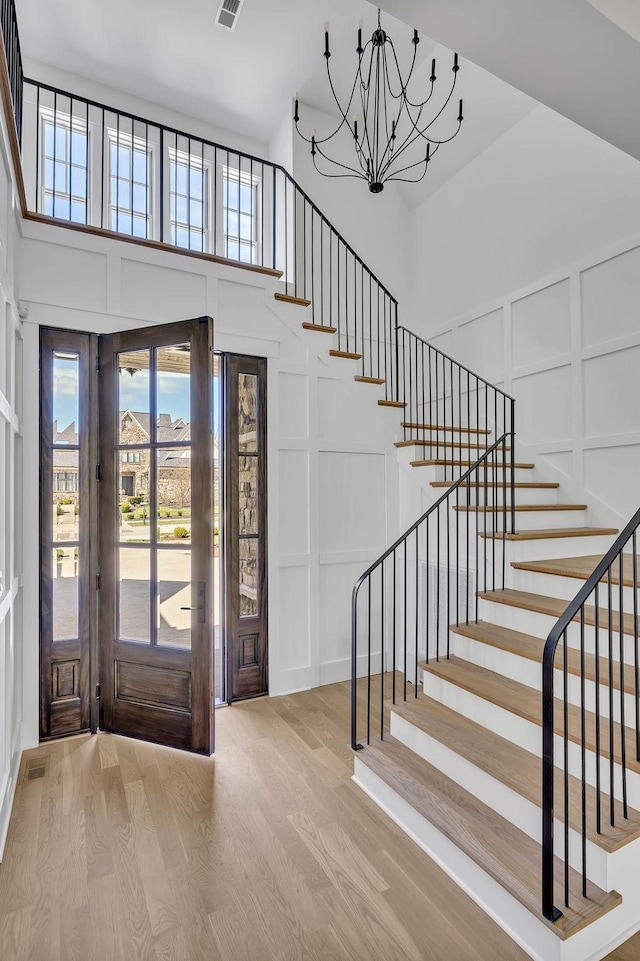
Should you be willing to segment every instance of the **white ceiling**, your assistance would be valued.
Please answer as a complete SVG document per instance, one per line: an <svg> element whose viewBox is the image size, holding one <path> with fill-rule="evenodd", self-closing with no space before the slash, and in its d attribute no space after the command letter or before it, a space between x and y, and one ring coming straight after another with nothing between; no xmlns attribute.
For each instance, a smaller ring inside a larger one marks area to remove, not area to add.
<svg viewBox="0 0 640 961"><path fill-rule="evenodd" d="M640 0L588 0L588 2L614 23L640 43Z"/></svg>
<svg viewBox="0 0 640 961"><path fill-rule="evenodd" d="M290 109L291 99L297 90L300 100L326 112L336 113L327 83L322 25L329 20L332 52L331 66L338 90L349 90L354 75L357 22L362 17L366 36L375 27L376 7L364 0L245 0L233 34L216 25L217 0L16 0L24 58L63 70L267 144ZM461 61L460 94L465 100L465 121L461 135L439 152L421 185L399 185L407 206L415 207L535 106L533 100L471 63ZM383 26L390 33L399 52L411 51L412 28L383 12ZM432 54L445 66L452 54L423 35L419 50L423 78L428 74Z"/></svg>

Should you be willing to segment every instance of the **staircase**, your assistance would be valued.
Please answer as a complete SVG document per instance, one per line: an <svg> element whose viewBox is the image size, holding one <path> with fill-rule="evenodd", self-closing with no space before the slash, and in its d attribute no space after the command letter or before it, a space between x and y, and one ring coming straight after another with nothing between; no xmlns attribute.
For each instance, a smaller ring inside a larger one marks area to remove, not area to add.
<svg viewBox="0 0 640 961"><path fill-rule="evenodd" d="M543 658L546 640L569 603L611 547L617 531L584 525L585 504L560 503L558 485L536 480L535 465L515 462L513 489L506 476L509 470L504 451L501 457L462 482L442 506L440 524L447 532L431 550L444 570L448 630L432 644L433 623L423 613L429 596L403 595L398 630L410 646L405 625L417 624L422 643L414 685L406 683L406 659L385 658L386 673L374 678L375 692L367 698L367 738L361 724L355 739L355 781L535 959L601 959L640 927L640 892L636 881L640 852L640 756L638 749L638 628L634 530L632 554L617 552L596 590L596 604L581 604L578 622L569 625L551 670L551 739L556 749L551 769L556 801L549 830L550 910L543 912ZM460 529L470 521L475 531L479 520L475 569L486 572L464 603L455 587L457 615L450 592L450 565L474 566L473 545L460 545ZM408 463L431 474L428 483L435 492L451 492L452 480L437 476L453 466L434 454L433 441ZM458 446L457 476L491 439L487 436ZM409 535L410 566L423 564L426 551ZM388 647L389 622L383 614L380 648ZM399 443L414 450L414 440ZM406 539L395 551L407 551Z"/></svg>

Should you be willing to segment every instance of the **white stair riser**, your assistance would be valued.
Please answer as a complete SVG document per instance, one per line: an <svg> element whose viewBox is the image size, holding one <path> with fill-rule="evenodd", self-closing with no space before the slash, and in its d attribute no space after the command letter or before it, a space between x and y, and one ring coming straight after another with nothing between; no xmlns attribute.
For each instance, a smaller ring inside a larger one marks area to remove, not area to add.
<svg viewBox="0 0 640 961"><path fill-rule="evenodd" d="M380 778L366 767L356 756L355 762L354 781L492 918L535 961L599 961L637 929L632 898L630 907L624 903L569 939L562 941L539 920L446 838ZM620 878L628 883L618 886L617 890L632 892L637 884L637 873L627 869L625 877Z"/></svg>
<svg viewBox="0 0 640 961"><path fill-rule="evenodd" d="M541 843L541 807L531 802L451 749L392 711L391 716L391 734L414 752L437 768L454 781L539 843ZM616 856L587 841L587 854L590 879L605 891L610 889L609 875L612 861ZM571 828L569 847L571 865L580 871L582 863L581 834ZM564 852L564 823L556 819L554 834L554 848L558 856L562 857Z"/></svg>
<svg viewBox="0 0 640 961"><path fill-rule="evenodd" d="M542 731L539 725L440 678L425 672L423 684L425 693L446 706L499 735L508 739L534 754L542 756ZM637 810L640 805L640 774L628 769L627 776L628 804ZM568 771L576 777L581 777L581 751L579 745L570 741L568 745ZM588 783L596 786L596 767L595 752L587 751L585 776ZM600 766L602 789L608 791L609 777L609 760L601 756ZM614 763L614 792L617 799L622 799L622 780L620 766ZM559 735L554 738L556 767L563 768L563 739ZM562 803L561 797L556 803Z"/></svg>
<svg viewBox="0 0 640 961"><path fill-rule="evenodd" d="M507 541L507 562L516 561L539 560L550 558L581 556L596 554L604 554L614 541L614 535L589 535L587 536L575 536L513 540ZM560 527L556 522L552 527Z"/></svg>
<svg viewBox="0 0 640 961"><path fill-rule="evenodd" d="M516 511L516 525L518 531L533 531L542 529L580 527L585 527L585 512L581 510L568 510L564 511ZM481 531L510 530L511 524L511 516L509 511L503 512L499 510L487 514L485 519L484 512L480 512L479 525ZM475 530L475 512L471 512L474 522ZM460 510L460 515L464 516L465 512Z"/></svg>
<svg viewBox="0 0 640 961"><path fill-rule="evenodd" d="M414 470L424 476L424 482L448 480L457 479L469 469L468 465L461 468L457 465L453 467L442 465L429 465L416 468ZM415 446L397 448L398 460L401 465L410 466L412 461L427 459L432 459L423 457L420 449L416 450ZM515 468L515 482L531 482L535 480L533 468ZM484 482L484 471L480 468L477 475L470 479ZM499 471L495 477L498 483L502 484L502 477ZM492 470L487 477L494 481L494 473ZM510 471L508 471L508 480L510 483ZM470 457L463 459L469 461Z"/></svg>
<svg viewBox="0 0 640 961"><path fill-rule="evenodd" d="M585 582L581 579L518 569L510 568L508 584L518 590L571 600L579 591ZM633 613L633 587L623 586L623 610ZM616 610L620 609L620 585L612 584L611 598L612 608ZM598 592L600 604L608 604L608 592L606 583L600 585ZM593 594L588 603L593 605Z"/></svg>
<svg viewBox="0 0 640 961"><path fill-rule="evenodd" d="M556 617L536 611L532 611L492 601L486 598L478 598L478 617L482 620L541 638L545 640L557 621ZM576 620L568 624L567 633L570 646L578 648L580 644L580 624ZM585 650L590 653L595 653L595 627L586 623L584 627ZM633 635L624 634L625 663L630 665L634 663L634 640ZM608 630L601 626L598 632L600 652L602 656L608 649ZM614 658L617 658L619 632L614 630L612 635Z"/></svg>
<svg viewBox="0 0 640 961"><path fill-rule="evenodd" d="M540 691L542 687L541 664L532 660L465 636L451 633L451 653L467 661ZM567 685L569 702L578 706L581 702L580 678L568 672ZM599 714L604 717L609 717L608 673L600 682L600 699ZM595 714L596 698L595 681L585 680L585 709ZM633 693L626 693L625 698L625 724L630 727L635 727L635 698ZM614 719L619 722L621 717L620 691L614 688L613 697L614 709L613 713ZM556 669L555 691L557 696L562 697L563 689L563 673L561 669ZM630 681L634 676L634 668L632 664L625 667L625 678ZM614 684L619 678L619 668L617 664L614 673Z"/></svg>
<svg viewBox="0 0 640 961"><path fill-rule="evenodd" d="M515 502L518 506L539 505L537 504L554 505L558 502L558 488L517 488ZM469 500L471 505L480 504L496 505L500 506L504 503L511 505L511 493L510 488L507 484L506 499L504 488L500 485L494 488L472 487L469 493ZM460 488L460 504L467 504L466 488ZM444 487L436 490L444 491Z"/></svg>

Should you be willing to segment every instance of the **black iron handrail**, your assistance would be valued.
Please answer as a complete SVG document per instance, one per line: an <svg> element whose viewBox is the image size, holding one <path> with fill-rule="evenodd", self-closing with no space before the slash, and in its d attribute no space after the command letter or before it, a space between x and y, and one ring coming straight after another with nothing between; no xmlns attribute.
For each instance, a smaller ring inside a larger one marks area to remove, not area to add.
<svg viewBox="0 0 640 961"><path fill-rule="evenodd" d="M400 400L404 403L405 417L403 424L405 443L415 442L425 457L444 462L445 479L453 479L457 470L473 462L472 451L481 449L483 437L488 437L491 424L497 436L503 433L515 434L515 399L508 394L431 344L400 325L396 330L397 344L396 352L400 368L396 380L401 389ZM515 453L512 446L510 453L511 532L515 532Z"/></svg>
<svg viewBox="0 0 640 961"><path fill-rule="evenodd" d="M30 95L24 100L25 132L22 149L34 182L27 185L29 207L37 213L184 248L281 271L287 295L310 301L311 325L336 332L337 350L359 359L360 377L384 384L385 399L397 399L399 388L394 357L398 304L394 297L284 167L248 153L38 81L24 80ZM69 152L76 151L74 158L65 153L64 166L54 152L45 164L40 114L69 131ZM229 203L222 204L224 191L240 204L242 184L255 189L255 207L245 221L250 232L241 239L239 225L232 242L234 216L229 217ZM120 167L120 145L145 158L142 182L135 181L143 209L134 210L134 176ZM208 198L197 204L197 223L192 217L192 194L179 198L187 221L178 223L178 167L183 176L198 183L199 194ZM44 185L42 170L59 169L64 188L59 191L57 181ZM80 193L75 194L71 179L75 163L76 179ZM116 170L110 168L109 152L115 149ZM157 173L156 197L153 193L152 165ZM127 208L122 210L120 184ZM235 172L231 189L230 171Z"/></svg>
<svg viewBox="0 0 640 961"><path fill-rule="evenodd" d="M505 583L505 542L509 510L507 502L506 442L510 439L513 448L515 437L506 431L388 548L367 569L357 580L352 591L351 619L352 649L351 722L351 746L354 751L363 747L358 738L357 691L359 650L358 637L358 604L361 587L368 582L366 638L366 673L367 682L366 741L370 744L372 712L371 685L373 675L380 673L380 739L384 738L385 658L389 614L391 639L392 702L396 702L397 642L399 631L403 641L402 655L403 699L407 701L407 670L413 668L414 696L418 697L419 642L424 639L426 663L432 657L450 656L450 619L455 610L457 624L463 618L468 625L471 596L475 593L475 612L477 620L479 584L486 591L503 588ZM429 614L428 585L424 604L420 603L420 563L425 564L428 578L430 558L435 559L436 573L435 603L436 617L435 636L430 638L428 620ZM372 672L373 649L372 624L372 576L380 571L380 669ZM409 540L413 537L415 554L411 585L416 590L413 599L409 594L408 553ZM408 661L409 626L414 644L413 666ZM433 517L436 530L434 546L429 543L429 524ZM451 531L449 508L455 508L455 539ZM476 483L475 511L471 502L472 478L479 477ZM452 561L455 566L455 599L452 599ZM392 558L391 576L385 576L385 563ZM466 504L460 504L460 490L465 487ZM467 515L462 527L462 552L460 515L464 511ZM446 607L443 619L440 609L444 592ZM399 575L396 555L400 551L402 564ZM425 534L421 551L420 536L421 528ZM475 512L475 524L471 525L469 515ZM498 451L502 456L502 471L497 459ZM443 559L446 563L445 572L440 572ZM495 480L490 484L487 479L489 472ZM441 522L441 507L447 511ZM473 579L469 561L473 559ZM482 552L479 545L480 538L484 541ZM461 556L467 567L460 566ZM391 609L384 614L387 603ZM501 504L497 495L502 492ZM420 620L423 630L420 637Z"/></svg>
<svg viewBox="0 0 640 961"><path fill-rule="evenodd" d="M640 510L638 510L603 557L552 628L545 643L542 666L542 908L545 919L556 920L563 913L554 903L554 849L555 765L554 750L556 697L562 708L564 837L564 903L570 905L569 812L570 785L569 760L569 739L578 742L580 753L581 831L581 876L583 897L587 896L587 851L586 756L587 752L585 694L585 607L592 594L594 601L595 714L595 755L596 831L602 833L601 715L600 686L607 682L608 697L609 821L614 827L616 819L616 777L614 703L615 697L614 636L618 634L619 734L620 755L619 774L622 798L622 818L627 819L627 751L625 717L625 687L624 556L623 550L631 540L634 692L635 698L635 758L640 763L640 671L638 645L638 613L637 530L640 525ZM569 658L568 631L573 622L579 624L580 696L580 725L573 738L569 738L568 662ZM554 690L555 657L562 641L562 697ZM612 587L616 561L618 565L619 594L617 612L618 626L614 626L614 615ZM603 678L602 673L600 642L600 626L606 630L607 645L604 659L609 662ZM606 602L601 604L599 589L604 581L606 588ZM601 612L607 625L601 625Z"/></svg>

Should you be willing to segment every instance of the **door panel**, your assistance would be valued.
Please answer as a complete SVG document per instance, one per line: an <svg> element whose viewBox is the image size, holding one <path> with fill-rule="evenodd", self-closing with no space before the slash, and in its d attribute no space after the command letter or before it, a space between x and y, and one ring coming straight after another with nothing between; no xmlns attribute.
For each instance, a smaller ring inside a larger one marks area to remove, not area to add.
<svg viewBox="0 0 640 961"><path fill-rule="evenodd" d="M226 625L228 680L228 702L268 693L266 563L267 554L266 503L266 361L260 358L228 355L225 377L226 390L225 437L226 506Z"/></svg>
<svg viewBox="0 0 640 961"><path fill-rule="evenodd" d="M101 725L105 729L208 754L213 750L213 599L212 582L213 550L212 321L201 319L100 337L101 402L100 409L100 565Z"/></svg>
<svg viewBox="0 0 640 961"><path fill-rule="evenodd" d="M91 335L61 330L41 329L40 449L41 465L40 543L41 547L40 582L41 614L40 648L41 654L41 692L40 735L42 739L77 733L91 728L91 646L95 591L91 582L90 533L93 515L91 437L92 386L95 382L95 340Z"/></svg>

